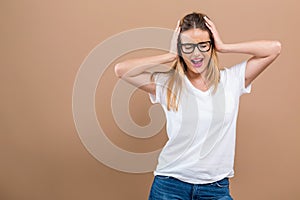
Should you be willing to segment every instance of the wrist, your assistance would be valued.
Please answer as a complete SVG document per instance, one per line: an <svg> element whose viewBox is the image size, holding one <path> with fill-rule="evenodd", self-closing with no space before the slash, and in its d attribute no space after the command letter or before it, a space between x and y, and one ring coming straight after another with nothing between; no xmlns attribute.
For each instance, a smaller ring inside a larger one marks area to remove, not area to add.
<svg viewBox="0 0 300 200"><path fill-rule="evenodd" d="M230 50L230 45L222 43L223 44L220 44L216 46L216 50L221 53L228 53Z"/></svg>

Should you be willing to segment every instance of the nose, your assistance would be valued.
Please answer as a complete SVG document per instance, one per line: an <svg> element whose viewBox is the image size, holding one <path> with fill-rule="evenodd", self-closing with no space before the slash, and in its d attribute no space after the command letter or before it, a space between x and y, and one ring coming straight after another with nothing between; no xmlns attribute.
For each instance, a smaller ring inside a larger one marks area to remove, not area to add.
<svg viewBox="0 0 300 200"><path fill-rule="evenodd" d="M193 53L195 57L201 55L202 55L202 51L201 53L200 51L197 46L196 48L195 46L194 52Z"/></svg>

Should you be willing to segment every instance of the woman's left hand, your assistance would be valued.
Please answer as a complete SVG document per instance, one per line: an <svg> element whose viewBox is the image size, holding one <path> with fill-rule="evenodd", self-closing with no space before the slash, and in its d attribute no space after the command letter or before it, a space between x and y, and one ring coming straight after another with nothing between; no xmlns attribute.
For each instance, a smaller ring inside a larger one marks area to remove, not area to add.
<svg viewBox="0 0 300 200"><path fill-rule="evenodd" d="M206 22L206 26L209 28L213 35L215 45L215 49L219 52L222 52L224 44L220 37L219 33L218 32L214 23L209 19L205 16L204 18Z"/></svg>

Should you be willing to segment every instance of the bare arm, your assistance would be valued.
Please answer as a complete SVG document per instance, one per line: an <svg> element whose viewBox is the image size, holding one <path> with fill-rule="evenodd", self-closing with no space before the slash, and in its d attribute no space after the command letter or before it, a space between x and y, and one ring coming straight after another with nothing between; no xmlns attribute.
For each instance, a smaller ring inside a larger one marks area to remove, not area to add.
<svg viewBox="0 0 300 200"><path fill-rule="evenodd" d="M246 67L245 80L245 88L263 71L279 56L281 49L281 43L278 41L268 41L264 40L258 41L247 42L231 44L224 44L221 39L219 35L213 22L206 18L207 25L213 33L215 41L217 51L224 53L238 53L249 54L253 56L248 60Z"/></svg>
<svg viewBox="0 0 300 200"><path fill-rule="evenodd" d="M155 83L151 81L150 76L151 78L151 75L147 70L160 64L162 64L174 61L176 58L178 56L172 53L167 53L165 54L159 55L140 58L126 60L126 61L118 63L115 66L115 74L120 78L143 90L152 94L155 94Z"/></svg>
<svg viewBox="0 0 300 200"><path fill-rule="evenodd" d="M177 40L180 29L179 25L180 21L178 20L177 25L172 38L169 53L164 54L160 55L146 57L127 60L116 64L115 67L115 73L118 77L147 92L155 95L156 85L151 79L151 74L147 70L153 67L158 65L163 64L174 61L178 58L177 51Z"/></svg>
<svg viewBox="0 0 300 200"><path fill-rule="evenodd" d="M281 50L281 46L280 42L276 41L252 41L254 42L250 42L231 44L224 44L222 47L221 52L244 53L253 55L248 61L246 66L245 79L245 87L246 87L263 71L279 56Z"/></svg>

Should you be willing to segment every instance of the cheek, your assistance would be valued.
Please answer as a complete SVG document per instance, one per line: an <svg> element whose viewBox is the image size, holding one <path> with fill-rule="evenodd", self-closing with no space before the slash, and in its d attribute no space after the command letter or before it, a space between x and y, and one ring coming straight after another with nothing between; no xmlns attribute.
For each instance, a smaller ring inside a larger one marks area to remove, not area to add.
<svg viewBox="0 0 300 200"><path fill-rule="evenodd" d="M182 56L185 62L187 62L191 60L191 55L193 54L182 54Z"/></svg>
<svg viewBox="0 0 300 200"><path fill-rule="evenodd" d="M186 64L186 65L190 66L191 64L190 58L188 57L183 57L183 59Z"/></svg>
<svg viewBox="0 0 300 200"><path fill-rule="evenodd" d="M210 51L204 53L205 57L210 58L210 57L212 54L212 49L208 50Z"/></svg>

